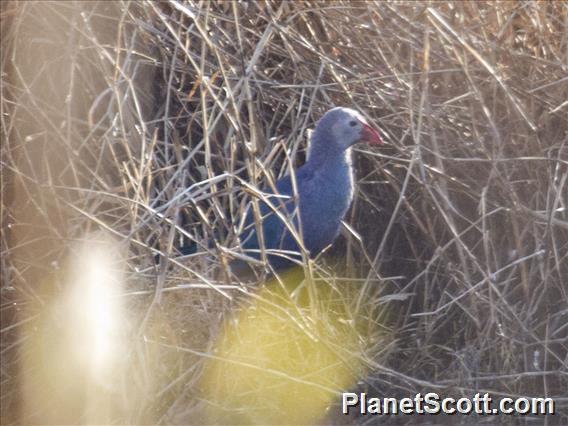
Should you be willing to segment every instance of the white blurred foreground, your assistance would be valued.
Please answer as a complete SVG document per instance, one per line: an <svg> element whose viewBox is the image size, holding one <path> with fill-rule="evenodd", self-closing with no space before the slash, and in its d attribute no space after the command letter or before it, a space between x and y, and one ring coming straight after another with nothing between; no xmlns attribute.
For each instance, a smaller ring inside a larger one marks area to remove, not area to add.
<svg viewBox="0 0 568 426"><path fill-rule="evenodd" d="M126 323L120 296L123 285L122 262L118 249L114 243L98 235L78 243L69 256L67 264L57 276L47 278L42 287L53 296L33 307L37 320L31 326L23 349L21 370L24 374L23 389L23 403L24 417L39 423L109 423L116 411L126 408L119 395L122 384L118 379L127 354L125 337Z"/></svg>

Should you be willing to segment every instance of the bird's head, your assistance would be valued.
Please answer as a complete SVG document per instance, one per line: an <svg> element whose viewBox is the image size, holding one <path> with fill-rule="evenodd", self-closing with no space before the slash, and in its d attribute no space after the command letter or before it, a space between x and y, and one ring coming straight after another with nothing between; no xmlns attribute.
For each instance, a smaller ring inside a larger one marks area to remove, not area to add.
<svg viewBox="0 0 568 426"><path fill-rule="evenodd" d="M330 144L335 144L339 148L344 150L359 142L365 142L371 145L384 145L384 142L377 130L370 126L364 117L358 112L352 109L341 107L336 107L326 112L318 122L313 136L321 135L321 139L326 139L327 148L331 148Z"/></svg>

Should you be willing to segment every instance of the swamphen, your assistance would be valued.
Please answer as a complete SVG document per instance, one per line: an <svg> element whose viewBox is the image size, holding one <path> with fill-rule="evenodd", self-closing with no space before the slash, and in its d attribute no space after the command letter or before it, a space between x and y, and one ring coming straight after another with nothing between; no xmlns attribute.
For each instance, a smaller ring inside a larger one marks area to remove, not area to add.
<svg viewBox="0 0 568 426"><path fill-rule="evenodd" d="M358 142L366 142L372 145L383 145L384 143L378 132L370 126L361 114L349 108L337 107L326 112L317 124L310 141L306 163L295 171L296 189L294 193L292 177L288 175L278 180L275 186L280 197L267 195L271 206L260 201L260 215L261 225L268 262L276 270L282 270L301 258L300 249L296 240L282 219L286 217L295 230L301 230L302 240L311 258L315 256L336 239L340 231L340 225L349 207L353 197L353 173L351 161L351 147ZM255 216L250 210L245 223L245 230L241 236L241 245L247 255L259 259L260 253ZM245 265L238 259L231 264L233 271L237 273ZM266 190L266 194L274 194L273 190Z"/></svg>

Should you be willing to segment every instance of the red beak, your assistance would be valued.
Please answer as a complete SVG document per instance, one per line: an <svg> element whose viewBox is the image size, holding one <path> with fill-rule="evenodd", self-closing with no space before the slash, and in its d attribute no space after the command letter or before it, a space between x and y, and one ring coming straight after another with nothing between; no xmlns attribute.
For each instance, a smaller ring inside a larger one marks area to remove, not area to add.
<svg viewBox="0 0 568 426"><path fill-rule="evenodd" d="M363 127L361 134L361 140L366 142L372 145L385 145L385 143L382 139L378 131L373 128L366 123L362 123Z"/></svg>

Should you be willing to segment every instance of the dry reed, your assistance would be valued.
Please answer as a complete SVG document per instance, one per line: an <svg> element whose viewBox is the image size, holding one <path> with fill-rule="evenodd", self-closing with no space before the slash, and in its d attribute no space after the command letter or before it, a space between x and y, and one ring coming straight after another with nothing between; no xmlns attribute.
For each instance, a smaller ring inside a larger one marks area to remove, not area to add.
<svg viewBox="0 0 568 426"><path fill-rule="evenodd" d="M564 2L195 2L2 2L2 255L1 352L2 422L27 422L37 414L21 411L19 350L38 315L27 307L47 300L41 282L61 266L75 240L94 230L104 230L119 240L127 261L125 301L134 318L131 361L122 378L141 395L134 407L113 412L115 423L188 422L199 411L198 380L224 312L253 290L226 273L226 262L238 253L238 236L245 210L259 198L261 188L304 160L307 128L329 107L340 104L358 109L383 132L390 147L377 151L361 146L355 152L357 191L342 238L313 267L329 276L331 263L340 272L328 279L350 288L353 310L385 305L389 314L367 318L388 329L390 338L374 342L366 362L372 370L358 386L368 392L396 397L434 390L461 397L487 391L494 396L555 397L558 414L549 423L567 423L568 271L568 5ZM180 259L175 248L194 241L198 253ZM385 423L402 421L383 417Z"/></svg>

